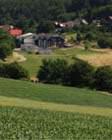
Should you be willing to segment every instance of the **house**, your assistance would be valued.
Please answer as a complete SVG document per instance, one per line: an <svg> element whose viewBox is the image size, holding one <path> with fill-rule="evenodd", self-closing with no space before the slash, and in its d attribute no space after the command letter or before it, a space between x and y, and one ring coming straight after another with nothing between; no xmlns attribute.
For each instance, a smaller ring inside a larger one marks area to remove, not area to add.
<svg viewBox="0 0 112 140"><path fill-rule="evenodd" d="M19 35L17 38L18 41L19 39L21 43L20 46L21 50L23 50L27 52L31 52L34 53L38 52L38 47L35 43L35 40L36 34L30 33L24 33L26 34Z"/></svg>
<svg viewBox="0 0 112 140"><path fill-rule="evenodd" d="M38 34L35 40L35 42L38 47L44 48L53 47L51 46L60 47L64 47L64 42L65 42L63 37L60 36L56 34L52 35L46 34L40 34L39 36Z"/></svg>
<svg viewBox="0 0 112 140"><path fill-rule="evenodd" d="M53 34L37 34L39 35L32 33L26 33L28 34L24 34L17 37L17 41L18 39L20 43L21 41L20 46L20 48L25 51L28 52L32 52L36 53L38 52L43 54L44 53L48 54L51 53L52 49L51 51L52 46L59 47L64 47L64 42L65 42L64 38L59 35L55 34L51 35Z"/></svg>
<svg viewBox="0 0 112 140"><path fill-rule="evenodd" d="M58 28L73 28L74 26L78 26L82 24L87 25L88 25L88 23L86 19L76 18L76 19L72 21L62 22L54 22L54 23L57 29Z"/></svg>

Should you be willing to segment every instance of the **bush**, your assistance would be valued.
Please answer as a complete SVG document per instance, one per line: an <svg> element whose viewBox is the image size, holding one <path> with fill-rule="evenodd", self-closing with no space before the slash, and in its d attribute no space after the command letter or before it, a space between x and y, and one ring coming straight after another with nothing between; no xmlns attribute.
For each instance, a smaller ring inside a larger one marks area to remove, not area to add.
<svg viewBox="0 0 112 140"><path fill-rule="evenodd" d="M0 64L0 77L6 77L4 78L8 77L6 78L17 79L28 79L29 77L29 75L27 71L21 66L17 63L13 63L9 64Z"/></svg>
<svg viewBox="0 0 112 140"><path fill-rule="evenodd" d="M3 59L12 54L12 50L10 46L7 45L9 44L3 43L5 44L0 44L0 58Z"/></svg>
<svg viewBox="0 0 112 140"><path fill-rule="evenodd" d="M7 74L9 78L16 79L28 79L29 75L27 71L28 70L26 70L21 66L17 63L16 62L14 63L8 64L4 67L6 67L6 74Z"/></svg>
<svg viewBox="0 0 112 140"><path fill-rule="evenodd" d="M0 63L0 77L8 77L7 72L6 74L6 69L5 64Z"/></svg>
<svg viewBox="0 0 112 140"><path fill-rule="evenodd" d="M98 44L100 48L112 48L112 38L110 37L103 37L98 40Z"/></svg>
<svg viewBox="0 0 112 140"><path fill-rule="evenodd" d="M37 77L38 77L40 82L48 83L61 84L63 80L63 78L68 66L67 62L65 60L57 59L55 60L43 60L43 63L41 67L40 68L39 73L38 71Z"/></svg>
<svg viewBox="0 0 112 140"><path fill-rule="evenodd" d="M6 32L1 29L0 30L0 59L3 59L12 54L13 50L15 47L15 42L13 38Z"/></svg>
<svg viewBox="0 0 112 140"><path fill-rule="evenodd" d="M112 92L112 68L108 66L105 66L101 67L96 70L94 78L95 78L95 84L94 84L96 89L107 91Z"/></svg>
<svg viewBox="0 0 112 140"><path fill-rule="evenodd" d="M65 83L68 85L72 86L81 87L86 87L84 86L90 87L93 83L94 68L86 62L81 60L77 60L75 63L70 66L70 68L69 68L64 81L66 81Z"/></svg>

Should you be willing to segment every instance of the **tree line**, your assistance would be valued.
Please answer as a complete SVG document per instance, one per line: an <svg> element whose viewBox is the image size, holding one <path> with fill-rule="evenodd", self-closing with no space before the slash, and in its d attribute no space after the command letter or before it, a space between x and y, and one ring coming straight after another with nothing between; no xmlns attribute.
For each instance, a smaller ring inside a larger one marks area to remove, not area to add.
<svg viewBox="0 0 112 140"><path fill-rule="evenodd" d="M0 0L0 24L11 24L22 27L24 30L29 29L31 29L36 26L37 22L41 20L69 20L73 19L77 17L83 17L88 18L92 17L93 18L98 16L99 17L112 14L112 0L68 0L25 0Z"/></svg>
<svg viewBox="0 0 112 140"><path fill-rule="evenodd" d="M38 78L40 82L52 84L58 84L75 87L83 87L95 89L105 91L111 92L112 94L112 70L111 66L104 66L96 68L92 66L88 63L79 59L75 59L73 63L71 64L69 64L66 60L62 59L58 59L54 60L49 59L47 60L43 60L43 62L38 73L37 74L37 78Z"/></svg>

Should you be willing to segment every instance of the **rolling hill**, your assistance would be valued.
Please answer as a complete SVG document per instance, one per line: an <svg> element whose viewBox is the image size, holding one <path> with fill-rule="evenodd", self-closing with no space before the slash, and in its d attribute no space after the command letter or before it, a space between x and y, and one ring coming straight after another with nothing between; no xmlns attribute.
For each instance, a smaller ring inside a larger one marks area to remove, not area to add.
<svg viewBox="0 0 112 140"><path fill-rule="evenodd" d="M53 85L35 84L25 81L19 81L0 78L0 139L5 140L25 140L58 139L62 139L66 140L70 139L83 140L88 140L92 139L97 140L102 139L100 140L111 139L112 137L112 132L111 134L112 126L112 96L98 91L94 91L87 89L83 89Z"/></svg>

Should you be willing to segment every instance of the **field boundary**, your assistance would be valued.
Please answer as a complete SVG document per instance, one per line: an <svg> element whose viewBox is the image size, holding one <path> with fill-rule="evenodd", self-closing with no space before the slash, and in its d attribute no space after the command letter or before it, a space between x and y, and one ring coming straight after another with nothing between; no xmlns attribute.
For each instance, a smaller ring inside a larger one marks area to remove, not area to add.
<svg viewBox="0 0 112 140"><path fill-rule="evenodd" d="M109 108L97 107L84 106L78 105L68 105L62 104L52 103L39 101L35 101L27 99L22 99L18 98L8 97L0 96L0 106L5 107L20 107L24 108L39 109L47 110L52 111L70 112L75 113L81 113L85 114L96 115L105 116L112 117L112 109Z"/></svg>

